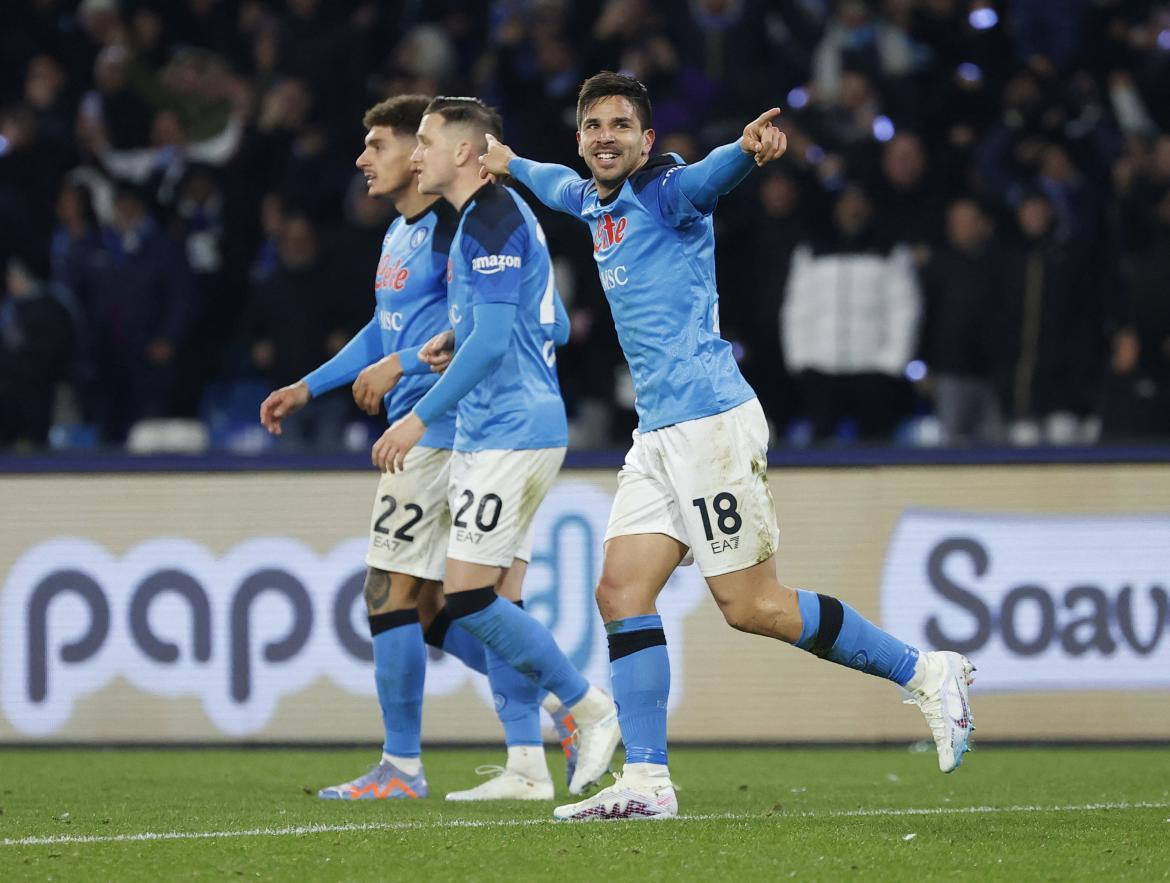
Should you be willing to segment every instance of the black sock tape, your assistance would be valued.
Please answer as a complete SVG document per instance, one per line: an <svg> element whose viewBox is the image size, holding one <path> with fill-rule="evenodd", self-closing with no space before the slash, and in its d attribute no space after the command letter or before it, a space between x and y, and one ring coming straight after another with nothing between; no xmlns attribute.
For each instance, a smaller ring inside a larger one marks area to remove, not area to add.
<svg viewBox="0 0 1170 883"><path fill-rule="evenodd" d="M452 619L458 619L479 612L492 604L497 598L493 585L486 587L453 593L446 596L446 608Z"/></svg>
<svg viewBox="0 0 1170 883"><path fill-rule="evenodd" d="M628 632L621 632L608 635L609 654L611 662L653 646L666 646L666 641L663 628L647 629Z"/></svg>
<svg viewBox="0 0 1170 883"><path fill-rule="evenodd" d="M419 622L419 614L417 609L403 609L380 614L371 615L368 617L371 636L375 636L379 634L401 626Z"/></svg>
<svg viewBox="0 0 1170 883"><path fill-rule="evenodd" d="M836 642L843 624L843 606L839 600L830 596L818 594L820 610L820 619L817 632L813 639L810 650L814 655L824 658L830 651Z"/></svg>

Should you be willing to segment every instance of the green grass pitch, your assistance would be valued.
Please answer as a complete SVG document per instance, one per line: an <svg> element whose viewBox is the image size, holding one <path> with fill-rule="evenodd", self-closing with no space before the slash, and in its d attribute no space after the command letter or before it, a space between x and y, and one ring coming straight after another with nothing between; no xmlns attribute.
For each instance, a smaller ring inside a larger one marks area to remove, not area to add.
<svg viewBox="0 0 1170 883"><path fill-rule="evenodd" d="M429 750L424 755L433 797L420 801L325 802L314 798L316 788L359 775L377 752L348 750L0 750L0 880L142 880L259 878L269 880L607 880L916 880L1093 881L1170 879L1170 748L1010 748L984 745L950 776L939 774L931 754L898 749L675 748L670 756L683 818L671 821L553 823L550 803L446 804L442 793L476 783L475 765L502 760L502 750ZM550 768L562 779L563 760L550 751Z"/></svg>

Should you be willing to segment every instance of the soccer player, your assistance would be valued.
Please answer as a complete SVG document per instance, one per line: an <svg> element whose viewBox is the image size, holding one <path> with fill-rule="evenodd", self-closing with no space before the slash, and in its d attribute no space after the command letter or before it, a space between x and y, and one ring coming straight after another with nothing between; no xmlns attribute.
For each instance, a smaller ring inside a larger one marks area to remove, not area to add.
<svg viewBox="0 0 1170 883"><path fill-rule="evenodd" d="M575 795L604 775L620 736L613 699L581 677L540 622L497 595L495 588L514 560L535 513L558 472L567 445L567 424L555 369L556 291L545 237L529 207L509 189L480 180L478 156L486 150L485 135L500 135L499 115L474 98L437 98L430 103L420 125L415 155L420 192L443 196L460 218L451 246L448 267L448 305L452 331L427 344L423 354L428 359L448 348L454 353L440 380L373 445L374 464L391 473L414 468L406 459L441 416L457 405L457 425L449 491L452 519L444 586L446 608L455 622L480 639L511 668L528 675L531 691L541 687L558 697L574 716L579 734L577 765L568 790ZM531 773L510 765L504 774L517 782Z"/></svg>
<svg viewBox="0 0 1170 883"><path fill-rule="evenodd" d="M385 728L382 761L365 776L318 792L326 800L427 797L428 789L420 758L421 710L426 659L424 640L451 653L480 673L489 673L484 645L461 628L451 628L439 585L444 569L449 515L446 496L450 454L455 432L454 412L437 415L411 456L411 471L381 476L370 525L365 594L372 639L376 685ZM447 202L420 193L409 161L428 96L406 95L374 105L363 118L368 131L357 166L365 175L370 196L389 198L400 214L386 233L375 278L376 306L372 320L333 358L296 383L272 392L261 405L260 420L273 434L282 434L281 421L324 393L354 379L354 396L361 408L374 415L383 404L391 421L408 411L439 378L427 368L403 379L404 368L422 343L447 327L446 291L447 251L458 220ZM520 676L497 671L489 674L506 733L519 730L526 736L521 752L544 757L540 736L539 707L526 684L518 694L508 686ZM501 593L518 604L528 551L522 548ZM572 764L571 718L558 706L550 708ZM524 796L552 797L551 780L541 793Z"/></svg>
<svg viewBox="0 0 1170 883"><path fill-rule="evenodd" d="M596 596L608 632L613 686L626 752L625 768L615 784L578 803L556 808L555 819L669 817L677 814L677 800L667 765L666 712L670 678L664 631L654 603L672 570L696 560L727 622L736 629L780 639L825 659L894 681L909 690L929 721L943 772L957 768L974 727L967 694L973 666L956 652L922 653L876 627L839 599L780 584L774 559L779 533L766 473L767 428L762 410L719 332L712 215L719 196L728 192L752 170L783 155L786 138L771 122L781 111L773 107L745 127L742 137L689 166L674 156L652 156L651 104L645 86L631 77L603 71L584 82L577 103L578 151L592 175L584 180L569 168L522 159L494 138L481 162L483 176L513 176L550 207L583 219L592 229L595 259L634 382L639 425L622 470L607 532L604 565Z"/></svg>

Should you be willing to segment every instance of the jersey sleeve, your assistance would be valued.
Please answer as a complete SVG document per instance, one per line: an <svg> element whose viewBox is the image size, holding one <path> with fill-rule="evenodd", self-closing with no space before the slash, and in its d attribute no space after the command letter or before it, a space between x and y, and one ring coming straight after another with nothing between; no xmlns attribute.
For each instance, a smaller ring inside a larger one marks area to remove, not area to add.
<svg viewBox="0 0 1170 883"><path fill-rule="evenodd" d="M716 148L702 160L692 165L677 165L667 168L650 186L656 199L651 201L663 222L672 227L682 227L712 213L720 196L726 194L745 178L754 166L753 158L741 150L736 142Z"/></svg>
<svg viewBox="0 0 1170 883"><path fill-rule="evenodd" d="M578 217L582 208L584 192L589 183L570 168L558 164L542 163L517 157L510 161L508 168L509 172L515 179L526 187L543 203L550 208Z"/></svg>
<svg viewBox="0 0 1170 883"><path fill-rule="evenodd" d="M308 374L303 379L314 398L342 385L353 381L364 368L383 357L380 333L376 314L341 350L326 362Z"/></svg>
<svg viewBox="0 0 1170 883"><path fill-rule="evenodd" d="M414 413L427 426L454 408L461 399L493 370L506 353L511 340L516 310L511 304L481 304L474 309L475 326L467 339L456 352L451 362L440 378L414 407Z"/></svg>
<svg viewBox="0 0 1170 883"><path fill-rule="evenodd" d="M466 262L472 283L470 301L472 305L494 303L517 305L525 270L524 263L530 252L529 231L522 214L509 197L473 205L465 221L459 244L462 260Z"/></svg>

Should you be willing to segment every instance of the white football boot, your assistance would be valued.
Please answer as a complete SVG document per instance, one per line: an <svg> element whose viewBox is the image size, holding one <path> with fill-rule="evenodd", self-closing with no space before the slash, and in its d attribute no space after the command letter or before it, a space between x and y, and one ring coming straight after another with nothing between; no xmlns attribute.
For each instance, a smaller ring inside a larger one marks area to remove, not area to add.
<svg viewBox="0 0 1170 883"><path fill-rule="evenodd" d="M569 785L570 794L581 794L585 789L599 781L610 768L611 759L621 738L616 706L610 696L598 688L591 686L585 697L574 705L570 710L577 724L578 742L576 766Z"/></svg>
<svg viewBox="0 0 1170 883"><path fill-rule="evenodd" d="M668 776L654 777L638 777L615 774L614 784L579 802L556 807L553 813L555 820L563 821L667 819L678 815L678 804L674 788Z"/></svg>
<svg viewBox="0 0 1170 883"><path fill-rule="evenodd" d="M930 727L937 751L940 770L947 774L958 768L965 753L971 749L970 741L975 725L968 698L969 686L973 681L974 666L967 658L955 652L945 651L935 651L924 654L925 675L922 685L917 689L910 691L911 698L905 702L918 705Z"/></svg>
<svg viewBox="0 0 1170 883"><path fill-rule="evenodd" d="M496 765L485 765L476 768L476 775L489 775L493 776L475 788L447 793L445 800L450 801L468 802L473 801L512 800L551 800L554 796L554 787L551 777L540 780L530 778L516 771Z"/></svg>

